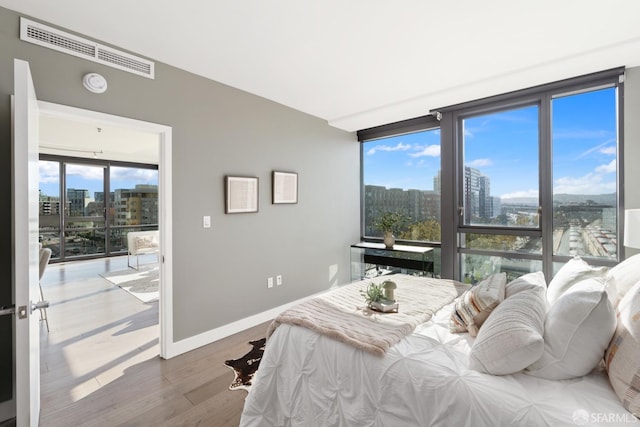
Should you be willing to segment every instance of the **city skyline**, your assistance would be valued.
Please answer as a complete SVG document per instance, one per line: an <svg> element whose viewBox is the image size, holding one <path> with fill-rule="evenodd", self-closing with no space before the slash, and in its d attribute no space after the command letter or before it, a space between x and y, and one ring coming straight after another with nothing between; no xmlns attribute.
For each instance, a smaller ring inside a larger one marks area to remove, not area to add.
<svg viewBox="0 0 640 427"><path fill-rule="evenodd" d="M616 192L616 170L617 142L615 109L616 93L613 87L574 96L558 97L552 101L553 118L553 194L607 194ZM533 106L468 118L464 122L464 165L480 170L483 174L491 178L491 194L503 199L538 197L538 107ZM364 143L363 154L364 184L393 188L433 190L433 178L440 168L440 130L427 131L396 136Z"/></svg>
<svg viewBox="0 0 640 427"><path fill-rule="evenodd" d="M104 191L102 184L103 180L103 167L92 165L67 164L67 188L70 189L88 190L91 199L95 199L95 193ZM112 192L118 189L134 189L136 185L158 185L158 171L154 169L146 169L130 167L123 167L111 166L111 175L110 179ZM60 197L58 162L39 161L39 188L42 195L53 197Z"/></svg>

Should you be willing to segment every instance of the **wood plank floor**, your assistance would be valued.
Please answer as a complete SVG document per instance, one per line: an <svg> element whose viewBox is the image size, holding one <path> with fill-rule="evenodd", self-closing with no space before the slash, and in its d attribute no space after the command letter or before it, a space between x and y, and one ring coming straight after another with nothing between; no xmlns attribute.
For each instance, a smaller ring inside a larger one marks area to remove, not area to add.
<svg viewBox="0 0 640 427"><path fill-rule="evenodd" d="M158 302L145 304L101 277L99 273L126 269L126 257L103 259L49 265L42 281L44 294L51 304L48 313L50 332L41 324L41 426L201 426L222 427L238 425L247 392L227 390L234 376L223 361L240 357L252 349L248 342L265 336L267 323L169 360L160 360L158 346Z"/></svg>

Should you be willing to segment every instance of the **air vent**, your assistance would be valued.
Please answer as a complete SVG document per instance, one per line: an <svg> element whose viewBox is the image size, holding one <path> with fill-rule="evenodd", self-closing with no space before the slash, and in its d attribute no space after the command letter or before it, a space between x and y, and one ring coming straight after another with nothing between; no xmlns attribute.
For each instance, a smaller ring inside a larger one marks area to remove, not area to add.
<svg viewBox="0 0 640 427"><path fill-rule="evenodd" d="M70 34L60 30L21 17L20 39L25 41L92 61L149 78L154 79L154 62L134 56Z"/></svg>

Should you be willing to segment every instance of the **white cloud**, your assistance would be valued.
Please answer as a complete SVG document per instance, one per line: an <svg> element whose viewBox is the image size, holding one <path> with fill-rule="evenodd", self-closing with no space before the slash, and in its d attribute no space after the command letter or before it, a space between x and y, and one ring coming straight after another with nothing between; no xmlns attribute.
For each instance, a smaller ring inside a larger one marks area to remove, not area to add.
<svg viewBox="0 0 640 427"><path fill-rule="evenodd" d="M615 155L616 153L615 142L617 141L614 139L610 139L583 152L577 157L578 159L583 158L595 152L598 152L602 154L611 155ZM613 146L610 144L614 144Z"/></svg>
<svg viewBox="0 0 640 427"><path fill-rule="evenodd" d="M481 159L477 159L467 163L466 165L470 167L478 168L481 167L485 167L493 165L492 159L482 158Z"/></svg>
<svg viewBox="0 0 640 427"><path fill-rule="evenodd" d="M414 153L410 153L409 156L413 157L413 158L429 156L430 157L439 157L440 155L440 145L430 145L423 148L419 147L420 151L418 151Z"/></svg>
<svg viewBox="0 0 640 427"><path fill-rule="evenodd" d="M554 193L559 194L599 194L612 193L616 191L616 184L615 180L605 180L603 174L591 172L581 177L563 177L556 180L554 186Z"/></svg>
<svg viewBox="0 0 640 427"><path fill-rule="evenodd" d="M111 180L113 181L122 180L133 181L137 183L150 183L157 184L158 176L158 171L153 169L128 168L118 167L111 167Z"/></svg>
<svg viewBox="0 0 640 427"><path fill-rule="evenodd" d="M512 192L513 193L508 193L500 196L501 199L520 198L538 198L538 194L539 194L538 190L530 189L529 190Z"/></svg>
<svg viewBox="0 0 640 427"><path fill-rule="evenodd" d="M605 165L601 165L596 168L595 172L599 174L604 174L615 173L617 168L616 167L616 160L612 160L611 162Z"/></svg>
<svg viewBox="0 0 640 427"><path fill-rule="evenodd" d="M78 176L86 180L103 180L104 174L104 169L101 167L92 166L88 166L73 164L68 164L66 168L66 174L69 176Z"/></svg>
<svg viewBox="0 0 640 427"><path fill-rule="evenodd" d="M402 144L400 141L398 144L394 146L382 145L378 145L374 147L367 151L367 155L372 155L379 151L391 152L398 151L406 151L410 149L412 145L406 144Z"/></svg>
<svg viewBox="0 0 640 427"><path fill-rule="evenodd" d="M39 183L55 183L59 182L59 167L58 163L53 162L41 161L39 164Z"/></svg>

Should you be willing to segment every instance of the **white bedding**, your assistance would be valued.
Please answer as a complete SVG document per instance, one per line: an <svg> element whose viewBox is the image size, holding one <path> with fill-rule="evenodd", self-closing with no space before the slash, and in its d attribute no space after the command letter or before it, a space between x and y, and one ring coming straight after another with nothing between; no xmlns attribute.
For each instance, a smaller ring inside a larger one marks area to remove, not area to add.
<svg viewBox="0 0 640 427"><path fill-rule="evenodd" d="M495 376L479 373L468 368L468 355L473 339L466 334L449 333L449 320L452 304L446 306L399 343L391 348L384 357L372 355L299 326L280 325L270 339L242 413L240 426L377 426L381 427L412 426L572 426L579 425L628 426L640 424L620 403L613 391L605 373L597 371L577 379L556 381L546 380L522 374Z"/></svg>

